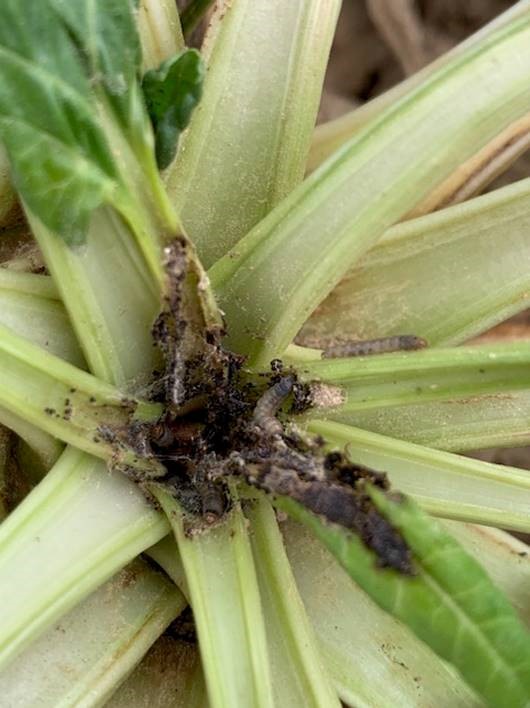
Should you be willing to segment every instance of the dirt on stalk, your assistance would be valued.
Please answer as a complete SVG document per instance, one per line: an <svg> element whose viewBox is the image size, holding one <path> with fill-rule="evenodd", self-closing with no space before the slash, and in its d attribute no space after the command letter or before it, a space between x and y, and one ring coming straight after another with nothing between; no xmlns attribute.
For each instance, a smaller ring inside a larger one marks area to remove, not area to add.
<svg viewBox="0 0 530 708"><path fill-rule="evenodd" d="M288 496L329 523L339 525L357 534L374 553L379 566L393 568L403 573L413 573L411 554L399 532L377 511L367 491L367 484L388 490L386 475L352 464L341 451L328 452L321 438L308 435L289 420L289 413L299 412L312 405L311 387L298 381L295 369L284 368L281 361L273 360L270 371L252 375L244 369L244 357L223 349L223 329L205 326L205 318L200 316L192 263L186 242L177 238L168 251L167 263L168 285L164 308L153 329L154 341L163 354L165 366L152 389L156 399L164 403L165 413L155 425L144 427L144 438L137 450L162 462L166 473L155 481L177 499L186 513L186 526L190 534L199 532L222 519L231 507L229 486L235 481L266 492L270 496Z"/></svg>

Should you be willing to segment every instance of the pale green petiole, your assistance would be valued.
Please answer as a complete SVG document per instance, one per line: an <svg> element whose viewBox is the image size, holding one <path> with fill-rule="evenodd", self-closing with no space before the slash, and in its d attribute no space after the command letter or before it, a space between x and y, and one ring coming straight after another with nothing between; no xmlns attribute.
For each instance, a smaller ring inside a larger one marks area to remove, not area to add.
<svg viewBox="0 0 530 708"><path fill-rule="evenodd" d="M336 338L338 331L343 339L366 339L408 333L424 337L432 347L459 344L527 307L530 281L527 265L530 249L530 179L525 179L459 205L397 225L388 230L379 243L354 266L303 326L300 341L319 347Z"/></svg>
<svg viewBox="0 0 530 708"><path fill-rule="evenodd" d="M301 2L238 0L218 7L214 13L202 48L208 67L202 99L183 138L179 154L167 173L168 191L205 266L209 267L235 244L302 180L316 117L324 74L340 4L339 0L305 0ZM227 169L227 165L237 165L237 169Z"/></svg>
<svg viewBox="0 0 530 708"><path fill-rule="evenodd" d="M178 640L162 635L141 662L106 704L104 708L152 708L156 706L160 708L209 708L206 689L197 647L185 640Z"/></svg>
<svg viewBox="0 0 530 708"><path fill-rule="evenodd" d="M47 433L35 425L29 424L25 418L14 414L9 410L0 406L0 424L5 426L17 434L29 447L38 458L40 466L44 469L48 469L56 462L62 451L64 446L58 439Z"/></svg>
<svg viewBox="0 0 530 708"><path fill-rule="evenodd" d="M525 57L530 61L530 17L523 16L497 31L482 42L471 47L438 70L419 87L360 133L308 178L210 270L213 285L226 312L230 347L246 353L254 364L265 367L273 357L281 355L310 314L335 286L356 260L380 238L386 229L401 218L464 159L477 151L508 124L530 109Z"/></svg>
<svg viewBox="0 0 530 708"><path fill-rule="evenodd" d="M167 521L147 503L141 491L121 474L108 471L105 464L73 448L67 448L55 466L16 510L0 525L0 666L5 666L20 651L58 618L141 552L164 536L169 530Z"/></svg>
<svg viewBox="0 0 530 708"><path fill-rule="evenodd" d="M186 575L186 580L199 638L201 654L211 708L246 708L250 706L264 708L273 706L272 690L266 638L257 579L245 520L237 503L225 521L205 531L186 534L185 518L177 501L153 485L152 490L169 519L176 538L181 559Z"/></svg>
<svg viewBox="0 0 530 708"><path fill-rule="evenodd" d="M530 444L530 390L509 390L475 397L470 395L449 400L431 401L386 407L374 407L357 410L341 411L340 405L337 409L320 409L322 417L396 438L443 450L461 451L500 447L518 447Z"/></svg>
<svg viewBox="0 0 530 708"><path fill-rule="evenodd" d="M530 2L526 0L520 0L467 39L450 50L422 69L374 99L336 119L320 125L316 128L308 161L308 170L316 169L327 157L337 150L364 126L373 121L387 108L415 89L420 84L441 67L471 47L480 43L499 29L516 19L530 14Z"/></svg>
<svg viewBox="0 0 530 708"><path fill-rule="evenodd" d="M64 616L0 673L0 694L5 705L37 705L41 708L74 708L103 705L167 625L185 608L186 602L180 591L161 574L154 571L144 562L137 559L120 571L85 600Z"/></svg>
<svg viewBox="0 0 530 708"><path fill-rule="evenodd" d="M346 416L353 411L435 401L501 393L512 390L520 390L530 387L530 341L512 343L470 346L451 349L426 349L414 352L400 352L373 356L307 361L297 365L297 372L301 380L308 382L320 382L324 387L327 383L339 388L344 400L334 411L340 416ZM317 406L309 410L308 415L320 417L326 409L319 407L317 401Z"/></svg>
<svg viewBox="0 0 530 708"><path fill-rule="evenodd" d="M521 341L513 343L477 345L452 349L428 349L414 352L345 359L319 359L321 351L290 346L283 361L294 364L301 379L311 383L315 405L304 413L304 417L324 418L408 441L446 450L465 450L503 446L520 446L528 443L530 436L528 360L530 356L530 342Z"/></svg>
<svg viewBox="0 0 530 708"><path fill-rule="evenodd" d="M251 540L262 601L270 653L275 705L280 706L302 706L309 708L338 708L340 704L325 672L324 665L313 632L297 589L274 513L267 499L260 496L249 504L246 514L251 523Z"/></svg>
<svg viewBox="0 0 530 708"><path fill-rule="evenodd" d="M308 429L312 432L323 436L329 446L344 449L349 458L354 462L388 474L393 487L413 497L424 510L441 517L487 524L522 531L530 531L530 475L524 470L488 463L398 440L338 423L318 420L308 422Z"/></svg>
<svg viewBox="0 0 530 708"><path fill-rule="evenodd" d="M68 316L60 300L52 279L48 276L22 272L0 267L0 324L4 325L48 351L78 367L85 368L84 358L71 326Z"/></svg>
<svg viewBox="0 0 530 708"><path fill-rule="evenodd" d="M105 430L122 428L130 422L132 414L139 420L154 420L160 415L160 406L156 404L137 402L128 398L118 389L50 354L5 327L0 326L0 405L11 413L40 428L44 431L99 457L109 457L112 453L112 447L105 438Z"/></svg>
<svg viewBox="0 0 530 708"><path fill-rule="evenodd" d="M150 329L160 309L160 294L147 267L134 243L130 232L119 215L107 208L102 208L93 215L87 242L83 247L72 248L50 232L36 218L31 219L34 232L69 315L91 371L104 380L128 387L145 385L147 377L159 361L158 353L149 336ZM144 375L139 379L140 371Z"/></svg>
<svg viewBox="0 0 530 708"><path fill-rule="evenodd" d="M175 3L170 0L141 0L138 10L138 27L142 49L143 70L156 68L165 60L183 50L184 43L178 10Z"/></svg>

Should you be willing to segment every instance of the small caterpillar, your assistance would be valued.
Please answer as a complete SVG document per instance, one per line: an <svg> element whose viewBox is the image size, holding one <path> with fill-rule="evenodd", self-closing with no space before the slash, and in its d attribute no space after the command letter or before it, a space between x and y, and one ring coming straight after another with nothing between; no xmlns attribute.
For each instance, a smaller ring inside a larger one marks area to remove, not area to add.
<svg viewBox="0 0 530 708"><path fill-rule="evenodd" d="M281 423L274 417L285 399L291 392L295 381L295 377L291 375L282 378L264 393L258 401L254 410L253 421L256 425L266 433L270 435L281 434L283 430Z"/></svg>
<svg viewBox="0 0 530 708"><path fill-rule="evenodd" d="M342 342L329 346L323 351L322 358L335 358L363 356L393 352L400 351L415 350L423 348L427 346L427 341L423 338L412 335L397 335L394 336L369 340L354 340Z"/></svg>
<svg viewBox="0 0 530 708"><path fill-rule="evenodd" d="M223 515L227 506L225 491L219 485L209 484L202 490L201 497L201 507L202 515L207 524L212 524L219 520Z"/></svg>

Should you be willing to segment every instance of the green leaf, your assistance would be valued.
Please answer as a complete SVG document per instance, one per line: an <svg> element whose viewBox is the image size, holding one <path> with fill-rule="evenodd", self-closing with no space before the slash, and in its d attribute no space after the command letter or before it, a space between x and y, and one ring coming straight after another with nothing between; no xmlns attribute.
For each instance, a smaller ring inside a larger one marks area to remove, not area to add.
<svg viewBox="0 0 530 708"><path fill-rule="evenodd" d="M50 5L62 21L64 28L72 41L87 74L92 88L101 90L124 126L131 131L138 127L138 117L142 125L142 112L138 105L137 79L141 61L141 51L134 13L137 2L133 0L48 0ZM31 11L28 6L24 14Z"/></svg>
<svg viewBox="0 0 530 708"><path fill-rule="evenodd" d="M368 488L371 499L381 514L400 532L412 552L415 575L404 575L394 570L378 567L374 556L357 537L338 526L325 523L292 500L283 498L277 501L280 507L310 528L339 561L354 580L384 609L405 623L443 658L454 664L468 683L494 706L526 707L530 689L530 637L501 591L496 588L480 565L440 526L423 513L409 500L402 498L395 500L373 488Z"/></svg>
<svg viewBox="0 0 530 708"><path fill-rule="evenodd" d="M380 608L349 576L333 556L306 527L289 519L282 527L288 555L302 599L319 642L319 646L328 672L344 704L361 708L401 706L408 708L442 707L453 708L484 708L484 703L467 685L452 666L442 660L406 626ZM522 587L526 578L518 578Z"/></svg>
<svg viewBox="0 0 530 708"><path fill-rule="evenodd" d="M58 19L50 1L40 3L38 13L30 0L7 0L0 5L0 133L10 158L14 183L25 201L51 229L55 230L70 243L83 241L91 211L103 200L111 198L117 176L105 137L90 104L91 89L82 58L67 29Z"/></svg>
<svg viewBox="0 0 530 708"><path fill-rule="evenodd" d="M156 167L153 138L138 79L141 54L133 4L130 0L90 0L43 0L36 14L30 0L9 0L0 7L0 136L4 141L12 167L14 183L30 212L46 227L70 244L84 243L92 211L102 203L113 205L127 221L157 281L161 281L160 248L163 235L176 233L178 226L176 217L167 199Z"/></svg>
<svg viewBox="0 0 530 708"><path fill-rule="evenodd" d="M153 125L155 137L155 149L158 166L163 169L169 165L175 156L180 135L189 123L192 112L201 99L205 70L199 51L192 49L183 52L177 56L167 60L157 69L148 71L143 78L142 87L149 115Z"/></svg>
<svg viewBox="0 0 530 708"><path fill-rule="evenodd" d="M344 702L352 706L402 706L422 708L426 705L459 708L483 707L484 703L470 690L452 667L440 659L406 627L379 608L362 589L355 585L333 557L305 527L289 520L282 527L288 554L298 587L318 638L327 667ZM530 606L528 594L530 575L529 547L509 534L492 528L454 522L443 522L444 526L484 567L492 579L503 590L523 621L530 622Z"/></svg>

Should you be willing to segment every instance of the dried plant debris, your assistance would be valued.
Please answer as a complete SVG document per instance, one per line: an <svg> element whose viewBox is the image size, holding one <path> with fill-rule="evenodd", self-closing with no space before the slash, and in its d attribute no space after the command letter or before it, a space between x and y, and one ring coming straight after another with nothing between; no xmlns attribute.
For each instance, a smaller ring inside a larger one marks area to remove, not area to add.
<svg viewBox="0 0 530 708"><path fill-rule="evenodd" d="M413 572L410 552L401 536L376 509L366 490L367 483L386 490L388 486L386 476L350 463L341 452L326 452L323 439L305 434L292 423L284 422L284 413L300 412L313 404L311 386L299 381L293 369L284 367L280 360L271 361L271 371L251 378L245 370L243 358L225 350L222 345L222 328L207 314L198 294L199 282L187 242L178 238L167 252L168 288L164 308L153 329L154 338L165 359L165 368L155 395L165 403L165 414L156 425L138 427L131 432L135 451L146 457L153 457L163 464L166 473L156 481L177 499L186 512L188 531L194 533L220 520L230 508L229 484L235 479L274 496L288 496L327 521L355 532L375 554L379 565L407 573Z"/></svg>
<svg viewBox="0 0 530 708"><path fill-rule="evenodd" d="M424 33L415 3L411 0L367 0L367 7L369 15L381 36L401 64L405 75L410 75L422 68L427 62L424 47Z"/></svg>
<svg viewBox="0 0 530 708"><path fill-rule="evenodd" d="M163 309L153 327L153 340L161 350L165 361L164 375L158 379L159 388L154 397L165 401L174 408L192 408L198 406L211 389L215 387L224 377L229 361L220 344L224 325L216 318L214 308L208 301L207 277L200 267L188 241L181 237L176 239L165 249L167 281ZM204 372L210 374L211 380L205 379Z"/></svg>

